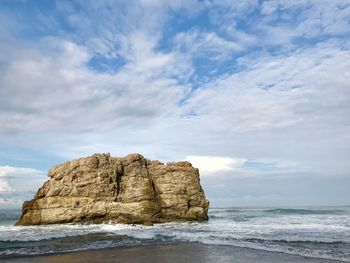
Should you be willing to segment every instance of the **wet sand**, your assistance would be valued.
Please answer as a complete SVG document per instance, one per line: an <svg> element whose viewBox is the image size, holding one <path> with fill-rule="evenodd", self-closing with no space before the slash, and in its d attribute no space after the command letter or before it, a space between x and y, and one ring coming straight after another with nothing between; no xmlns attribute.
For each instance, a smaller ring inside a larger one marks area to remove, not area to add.
<svg viewBox="0 0 350 263"><path fill-rule="evenodd" d="M334 263L339 261L305 257L274 252L228 246L206 245L194 243L177 243L173 244L166 244L150 245L134 247L112 248L107 249L72 252L61 254L40 256L20 258L0 259L1 262L17 263L20 262L27 263L31 262L70 263L75 263L82 262L86 263L99 262L126 262L130 263L137 262L144 262L161 263L165 262L172 263L188 262L213 263L225 262L236 263L252 263L254 262L265 263Z"/></svg>

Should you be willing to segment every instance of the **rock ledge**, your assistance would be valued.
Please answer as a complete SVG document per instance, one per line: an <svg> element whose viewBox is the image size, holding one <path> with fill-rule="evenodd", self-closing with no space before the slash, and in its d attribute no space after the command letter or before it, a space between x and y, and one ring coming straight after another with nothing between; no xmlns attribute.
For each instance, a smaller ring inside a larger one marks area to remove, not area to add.
<svg viewBox="0 0 350 263"><path fill-rule="evenodd" d="M200 184L199 171L188 162L173 162L165 164L158 161L147 160L141 154L131 154L123 158L113 157L108 154L95 154L88 157L66 162L53 167L48 173L50 178L37 192L33 200L23 202L22 214L16 225L32 225L77 222L83 222L100 223L105 222L147 224L175 221L185 221L190 220L201 221L209 219L207 215L209 203Z"/></svg>

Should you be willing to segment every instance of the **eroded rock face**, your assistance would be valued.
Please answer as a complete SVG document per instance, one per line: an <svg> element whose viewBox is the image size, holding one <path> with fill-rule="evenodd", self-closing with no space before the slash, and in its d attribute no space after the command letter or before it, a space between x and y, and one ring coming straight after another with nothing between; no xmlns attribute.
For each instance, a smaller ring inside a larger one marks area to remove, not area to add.
<svg viewBox="0 0 350 263"><path fill-rule="evenodd" d="M108 154L95 154L88 157L67 162L54 167L48 173L50 178L37 192L33 200L24 202L21 217L17 223L19 225L31 225L76 222L92 222L96 223L110 221L118 223L155 223L186 220L207 220L207 213L209 204L201 187L199 177L199 171L188 162L180 162L164 164L158 161L147 160L141 154L132 154L122 158L112 157Z"/></svg>

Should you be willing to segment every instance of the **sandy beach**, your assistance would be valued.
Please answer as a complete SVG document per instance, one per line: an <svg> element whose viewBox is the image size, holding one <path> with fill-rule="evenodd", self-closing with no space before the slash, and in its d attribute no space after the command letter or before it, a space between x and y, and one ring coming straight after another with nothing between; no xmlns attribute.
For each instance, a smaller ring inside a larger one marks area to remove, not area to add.
<svg viewBox="0 0 350 263"><path fill-rule="evenodd" d="M206 245L195 243L178 243L176 244L162 244L133 247L113 248L98 250L93 250L51 255L39 256L31 257L6 259L0 260L2 262L16 263L43 262L59 263L60 262L71 263L85 262L83 263L102 262L160 262L178 263L181 262L193 262L210 263L215 262L250 263L254 262L265 263L322 263L341 262L334 260L328 260L316 258L312 258L273 252L228 246Z"/></svg>

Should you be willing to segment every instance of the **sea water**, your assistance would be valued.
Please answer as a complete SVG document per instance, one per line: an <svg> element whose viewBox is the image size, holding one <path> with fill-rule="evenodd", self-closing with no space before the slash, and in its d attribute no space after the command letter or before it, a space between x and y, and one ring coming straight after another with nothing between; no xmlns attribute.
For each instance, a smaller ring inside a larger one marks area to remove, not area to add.
<svg viewBox="0 0 350 263"><path fill-rule="evenodd" d="M350 262L350 207L304 207L302 208L213 208L209 210L209 221L201 223L194 222L190 223L175 223L157 224L153 226L127 225L107 223L103 224L63 224L40 226L13 226L20 214L20 210L0 210L0 259L19 256L55 253L112 247L135 246L166 242L195 242L207 244L242 247L300 255L310 257L332 259Z"/></svg>

